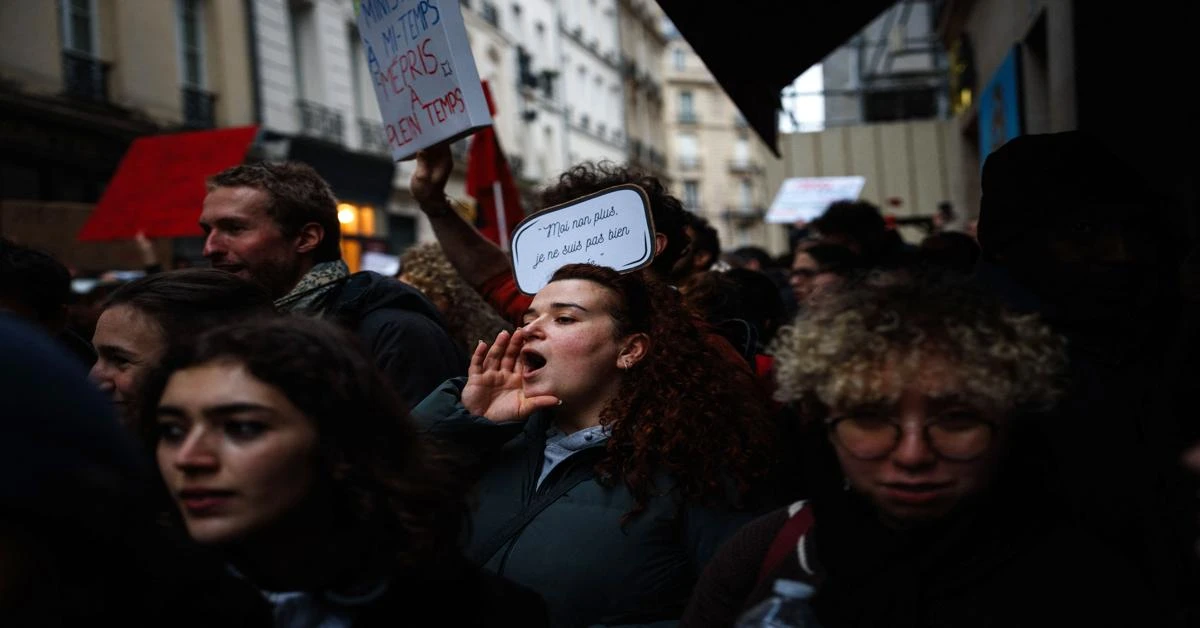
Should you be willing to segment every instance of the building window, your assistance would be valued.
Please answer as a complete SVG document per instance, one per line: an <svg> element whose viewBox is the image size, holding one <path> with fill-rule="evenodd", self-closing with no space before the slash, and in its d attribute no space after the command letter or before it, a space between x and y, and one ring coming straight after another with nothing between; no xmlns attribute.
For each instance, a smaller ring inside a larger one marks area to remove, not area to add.
<svg viewBox="0 0 1200 628"><path fill-rule="evenodd" d="M675 48L673 51L673 56L674 66L676 70L681 71L686 68L687 52L682 48Z"/></svg>
<svg viewBox="0 0 1200 628"><path fill-rule="evenodd" d="M683 203L686 209L690 211L695 211L700 207L699 188L699 182L694 180L684 181L683 196Z"/></svg>
<svg viewBox="0 0 1200 628"><path fill-rule="evenodd" d="M359 206L348 203L340 203L338 207L338 220L340 224L340 246L343 259L347 264L352 272L356 272L360 269L366 241L382 236L382 230L378 228L377 223L378 216L376 210L369 206Z"/></svg>
<svg viewBox="0 0 1200 628"><path fill-rule="evenodd" d="M96 0L61 0L58 4L62 42L63 79L66 93L77 98L98 102L108 102L107 81L110 64L99 60Z"/></svg>
<svg viewBox="0 0 1200 628"><path fill-rule="evenodd" d="M62 22L63 48L67 50L95 57L98 53L96 9L95 0L60 0L60 11Z"/></svg>
<svg viewBox="0 0 1200 628"><path fill-rule="evenodd" d="M752 185L750 181L743 179L740 184L740 191L741 209L748 210L754 206Z"/></svg>
<svg viewBox="0 0 1200 628"><path fill-rule="evenodd" d="M179 43L181 62L181 74L183 85L199 88L206 86L205 73L205 32L202 0L177 0L177 6L179 22Z"/></svg>
<svg viewBox="0 0 1200 628"><path fill-rule="evenodd" d="M315 14L313 5L294 1L290 6L290 13L292 37L292 56L295 86L298 97L303 100L319 101L323 100L317 54L319 49L317 45Z"/></svg>
<svg viewBox="0 0 1200 628"><path fill-rule="evenodd" d="M686 170L695 169L698 165L698 147L696 137L690 134L683 134L676 137L678 155L681 168Z"/></svg>
<svg viewBox="0 0 1200 628"><path fill-rule="evenodd" d="M734 159L736 164L743 166L749 164L750 158L749 143L747 138L743 136L738 138L735 145Z"/></svg>
<svg viewBox="0 0 1200 628"><path fill-rule="evenodd" d="M867 92L864 97L865 122L880 122L935 118L938 114L938 91L930 88L918 88L916 89L877 91Z"/></svg>
<svg viewBox="0 0 1200 628"><path fill-rule="evenodd" d="M690 91L681 91L679 95L679 121L683 123L692 123L696 122L696 117L694 105L694 94Z"/></svg>
<svg viewBox="0 0 1200 628"><path fill-rule="evenodd" d="M481 15L485 21L495 27L499 28L499 12L493 3L484 1L482 5Z"/></svg>

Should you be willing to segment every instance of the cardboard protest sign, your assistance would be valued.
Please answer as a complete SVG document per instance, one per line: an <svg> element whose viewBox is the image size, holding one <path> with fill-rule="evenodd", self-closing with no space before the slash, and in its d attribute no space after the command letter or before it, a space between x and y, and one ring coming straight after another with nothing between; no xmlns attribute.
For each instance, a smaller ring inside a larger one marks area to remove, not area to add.
<svg viewBox="0 0 1200 628"><path fill-rule="evenodd" d="M205 178L242 162L257 133L257 127L252 126L142 137L134 141L122 159L117 171L78 236L79 241L98 241L134 238L140 231L148 237L185 237L203 235L197 223L206 191Z"/></svg>
<svg viewBox="0 0 1200 628"><path fill-rule="evenodd" d="M356 4L359 30L380 109L386 140L396 161L412 157L418 151L443 141L458 139L491 124L492 120L468 43L466 30L458 0L358 0Z"/></svg>
<svg viewBox="0 0 1200 628"><path fill-rule="evenodd" d="M650 265L655 253L655 231L647 196L637 185L627 184L609 188L573 201L547 209L522 221L513 232L511 253L515 279L520 290L527 294L534 294L547 284L555 271L570 263L590 263L609 267L621 272L629 272Z"/></svg>
<svg viewBox="0 0 1200 628"><path fill-rule="evenodd" d="M865 178L860 176L840 177L790 178L783 182L765 218L769 223L791 223L801 220L810 221L820 216L831 203L843 200L856 200L865 184Z"/></svg>

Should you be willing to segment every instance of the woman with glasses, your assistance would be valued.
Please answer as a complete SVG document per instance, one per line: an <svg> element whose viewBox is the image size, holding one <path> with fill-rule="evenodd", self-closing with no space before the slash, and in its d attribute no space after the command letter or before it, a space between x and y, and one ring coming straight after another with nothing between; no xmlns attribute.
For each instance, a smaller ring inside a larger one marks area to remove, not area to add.
<svg viewBox="0 0 1200 628"><path fill-rule="evenodd" d="M1061 525L1045 483L1036 440L1027 428L1058 396L1057 380L1064 363L1062 341L1036 318L1009 313L987 297L949 279L882 277L867 285L850 287L806 312L779 336L776 349L780 399L795 402L800 416L825 433L831 461L827 482L807 499L763 517L741 529L711 560L696 588L682 626L729 626L741 612L770 597L776 579L804 581L816 589L813 605L822 626L970 626L1109 625L1113 619L1140 626L1120 612L1136 594L1124 587L1139 577L1118 567L1099 544L1088 545L1085 535Z"/></svg>
<svg viewBox="0 0 1200 628"><path fill-rule="evenodd" d="M834 292L859 265L858 256L850 249L841 245L819 243L796 251L790 275L789 282L798 305L802 308L808 307L815 302Z"/></svg>

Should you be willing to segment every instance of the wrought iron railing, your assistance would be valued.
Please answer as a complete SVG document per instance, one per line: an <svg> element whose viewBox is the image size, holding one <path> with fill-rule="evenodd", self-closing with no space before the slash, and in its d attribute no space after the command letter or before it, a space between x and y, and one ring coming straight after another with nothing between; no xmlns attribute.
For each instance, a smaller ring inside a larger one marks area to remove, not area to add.
<svg viewBox="0 0 1200 628"><path fill-rule="evenodd" d="M390 154L390 148L386 139L382 123L369 119L359 117L358 122L362 150L365 152L382 155L386 155Z"/></svg>
<svg viewBox="0 0 1200 628"><path fill-rule="evenodd" d="M110 64L95 58L87 54L68 50L63 50L63 70L65 91L70 96L95 102L108 102L109 98L107 81L110 68Z"/></svg>
<svg viewBox="0 0 1200 628"><path fill-rule="evenodd" d="M301 134L307 136L339 144L344 144L344 121L341 113L333 109L314 102L302 100L298 102L299 106Z"/></svg>
<svg viewBox="0 0 1200 628"><path fill-rule="evenodd" d="M183 105L184 122L186 126L193 128L204 129L215 127L215 103L216 97L213 93L193 87L186 86L181 88Z"/></svg>

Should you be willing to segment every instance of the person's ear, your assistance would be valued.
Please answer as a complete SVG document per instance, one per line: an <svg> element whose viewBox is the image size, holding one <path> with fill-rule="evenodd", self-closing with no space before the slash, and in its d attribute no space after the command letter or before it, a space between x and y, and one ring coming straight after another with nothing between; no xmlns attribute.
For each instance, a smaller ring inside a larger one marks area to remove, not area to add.
<svg viewBox="0 0 1200 628"><path fill-rule="evenodd" d="M636 333L628 336L623 340L623 346L621 351L617 358L617 367L622 370L626 370L633 367L648 355L650 347L650 339L645 333Z"/></svg>
<svg viewBox="0 0 1200 628"><path fill-rule="evenodd" d="M302 254L312 253L320 244L323 240L325 235L325 230L319 223L307 223L301 228L297 238L295 249L297 253Z"/></svg>
<svg viewBox="0 0 1200 628"><path fill-rule="evenodd" d="M667 246L668 242L667 236L661 233L655 232L655 256L661 255Z"/></svg>

